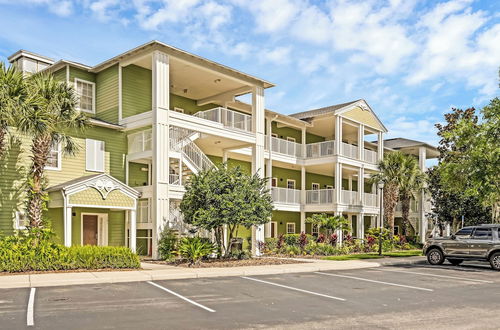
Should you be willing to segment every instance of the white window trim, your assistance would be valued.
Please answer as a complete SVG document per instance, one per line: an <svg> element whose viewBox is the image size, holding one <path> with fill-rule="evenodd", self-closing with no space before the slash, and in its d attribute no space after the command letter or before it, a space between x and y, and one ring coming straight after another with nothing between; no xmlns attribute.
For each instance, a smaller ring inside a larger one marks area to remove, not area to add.
<svg viewBox="0 0 500 330"><path fill-rule="evenodd" d="M85 160L86 171L89 172L93 172L104 173L106 170L106 156L105 145L105 141L98 140L92 139L86 139L85 142L86 143L85 146L86 146L85 155L86 159ZM102 142L103 144L103 166L102 170L94 168L89 168L87 165L87 160L88 154L87 145L88 141L95 141Z"/></svg>
<svg viewBox="0 0 500 330"><path fill-rule="evenodd" d="M287 222L286 225L286 233L289 234L295 234L296 232L296 224L293 222ZM289 225L293 225L293 232L289 232Z"/></svg>
<svg viewBox="0 0 500 330"><path fill-rule="evenodd" d="M20 216L22 213L25 217L25 213L20 211L16 211L15 214L15 218L14 229L17 230L24 230L28 227L24 226L19 226L20 220Z"/></svg>
<svg viewBox="0 0 500 330"><path fill-rule="evenodd" d="M311 189L314 190L320 190L321 187L319 183L314 183L314 181L311 185ZM316 184L318 188L316 189L314 189L314 187Z"/></svg>
<svg viewBox="0 0 500 330"><path fill-rule="evenodd" d="M331 190L335 189L334 188L333 185L326 185L326 189Z"/></svg>
<svg viewBox="0 0 500 330"><path fill-rule="evenodd" d="M174 106L174 111L182 113L184 113L185 110L183 109L185 108L175 107Z"/></svg>
<svg viewBox="0 0 500 330"><path fill-rule="evenodd" d="M278 138L278 134L276 133L271 133L271 137L273 137Z"/></svg>
<svg viewBox="0 0 500 330"><path fill-rule="evenodd" d="M293 184L294 188L292 189L296 189L296 180L292 179L287 179L287 189L291 189L293 188L289 188L288 184L289 182L293 182Z"/></svg>
<svg viewBox="0 0 500 330"><path fill-rule="evenodd" d="M58 143L58 154L57 167L47 166L45 166L45 168L46 170L59 171L62 169L62 152L61 143Z"/></svg>
<svg viewBox="0 0 500 330"><path fill-rule="evenodd" d="M96 94L95 90L96 90L94 82L83 80L84 79L75 78L74 87L76 91L77 89L77 82L80 82L90 84L92 85L92 111L91 111L87 109L81 109L78 103L77 110L93 114L97 113L96 112Z"/></svg>
<svg viewBox="0 0 500 330"><path fill-rule="evenodd" d="M317 224L313 224L315 223L311 224L311 234L319 234L319 225ZM317 230L314 230L315 229Z"/></svg>
<svg viewBox="0 0 500 330"><path fill-rule="evenodd" d="M286 140L292 142L296 142L296 139L293 137L289 137L287 136Z"/></svg>
<svg viewBox="0 0 500 330"><path fill-rule="evenodd" d="M276 238L278 237L277 228L278 230L277 223L276 221L271 221L271 226L274 230L274 236L272 237Z"/></svg>
<svg viewBox="0 0 500 330"><path fill-rule="evenodd" d="M271 185L272 187L279 187L278 186L278 179L277 177L273 177L271 180ZM274 186L273 185L273 181L275 184Z"/></svg>

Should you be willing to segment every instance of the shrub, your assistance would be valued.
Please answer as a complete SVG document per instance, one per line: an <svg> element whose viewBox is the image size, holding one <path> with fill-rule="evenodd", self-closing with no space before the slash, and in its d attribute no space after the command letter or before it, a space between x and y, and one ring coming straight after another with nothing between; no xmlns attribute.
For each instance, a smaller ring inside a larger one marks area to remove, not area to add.
<svg viewBox="0 0 500 330"><path fill-rule="evenodd" d="M328 242L333 246L336 246L338 237L336 233L331 234L328 238Z"/></svg>
<svg viewBox="0 0 500 330"><path fill-rule="evenodd" d="M235 249L230 252L229 257L231 259L243 260L250 259L251 257L251 253L252 252L243 250Z"/></svg>
<svg viewBox="0 0 500 330"><path fill-rule="evenodd" d="M299 246L300 235L298 234L285 234L283 238L284 238L284 241L287 246Z"/></svg>
<svg viewBox="0 0 500 330"><path fill-rule="evenodd" d="M320 233L317 238L316 241L317 243L321 243L325 242L326 238L324 234Z"/></svg>
<svg viewBox="0 0 500 330"><path fill-rule="evenodd" d="M287 245L285 249L285 253L288 255L292 256L299 255L301 254L301 250L298 246L292 245Z"/></svg>
<svg viewBox="0 0 500 330"><path fill-rule="evenodd" d="M140 262L139 257L128 248L124 247L98 246L76 246L68 247L52 242L49 237L54 235L48 230L35 230L25 233L20 233L15 236L8 236L0 239L0 272L46 271L57 270L94 269L113 268L113 269L128 268L140 268Z"/></svg>
<svg viewBox="0 0 500 330"><path fill-rule="evenodd" d="M191 238L183 238L179 244L179 253L183 258L187 259L190 265L194 265L198 264L201 260L211 254L215 251L215 246L210 242L197 237Z"/></svg>
<svg viewBox="0 0 500 330"><path fill-rule="evenodd" d="M303 250L305 246L306 246L309 239L308 240L308 235L307 235L303 232L302 231L299 237L299 247Z"/></svg>
<svg viewBox="0 0 500 330"><path fill-rule="evenodd" d="M282 234L280 234L278 238L277 247L278 250L280 250L284 247L285 243L284 235Z"/></svg>
<svg viewBox="0 0 500 330"><path fill-rule="evenodd" d="M265 238L265 250L268 252L276 252L276 251L278 247L278 238L274 238L272 237L270 238Z"/></svg>
<svg viewBox="0 0 500 330"><path fill-rule="evenodd" d="M175 255L176 248L178 243L178 238L176 232L169 228L165 228L161 234L160 239L158 243L158 250L161 258L165 260L171 260Z"/></svg>

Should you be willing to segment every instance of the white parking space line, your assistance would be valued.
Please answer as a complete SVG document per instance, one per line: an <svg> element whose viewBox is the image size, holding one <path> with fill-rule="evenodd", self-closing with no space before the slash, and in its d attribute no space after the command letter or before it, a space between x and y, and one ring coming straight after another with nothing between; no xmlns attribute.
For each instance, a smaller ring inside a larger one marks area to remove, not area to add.
<svg viewBox="0 0 500 330"><path fill-rule="evenodd" d="M27 311L27 326L34 326L34 305L36 288L31 288L28 302Z"/></svg>
<svg viewBox="0 0 500 330"><path fill-rule="evenodd" d="M170 290L162 286L150 281L148 281L146 282L156 287L173 295L183 300L192 304L205 310L209 312L215 313L216 311L212 309L198 303L173 291Z"/></svg>
<svg viewBox="0 0 500 330"><path fill-rule="evenodd" d="M456 276L442 275L425 273L409 271L400 270L384 269L380 269L380 271L394 272L401 273L405 273L419 275L426 276L443 278L454 279L464 281L476 282L483 283L495 283L492 281L484 280L467 278L465 277L458 277Z"/></svg>
<svg viewBox="0 0 500 330"><path fill-rule="evenodd" d="M319 272L314 273L329 276L347 278L352 279L369 282L383 284L391 286L395 286L400 287L412 289L424 291L431 291L429 292L435 291L432 289L424 288L406 285L388 282L374 280L363 278L351 276L335 274Z"/></svg>
<svg viewBox="0 0 500 330"><path fill-rule="evenodd" d="M242 278L271 285L291 290L309 294L323 297L336 300L342 301L346 301L346 299L341 298L333 296L323 294L306 290L288 286L280 284L262 280L257 279L243 276Z"/></svg>

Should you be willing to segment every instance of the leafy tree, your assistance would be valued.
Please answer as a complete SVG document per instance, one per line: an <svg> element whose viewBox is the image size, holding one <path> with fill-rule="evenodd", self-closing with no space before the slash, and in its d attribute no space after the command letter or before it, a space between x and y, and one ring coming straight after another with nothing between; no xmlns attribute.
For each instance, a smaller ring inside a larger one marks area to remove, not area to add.
<svg viewBox="0 0 500 330"><path fill-rule="evenodd" d="M394 232L394 215L396 206L399 199L399 192L402 181L405 175L405 167L404 165L407 160L407 156L399 151L384 154L384 159L378 163L379 172L373 175L370 180L371 183L378 183L382 182L384 184L383 195L383 204L384 218L388 226L391 230L391 236Z"/></svg>
<svg viewBox="0 0 500 330"><path fill-rule="evenodd" d="M440 146L442 154L438 167L443 187L450 192L463 193L467 196L477 198L483 206L492 208L492 222L500 222L500 149L499 145L500 137L500 99L496 98L481 110L481 119L476 115L474 107L466 110L453 109L451 113L445 116L448 125L436 125L439 130L438 134L441 138Z"/></svg>
<svg viewBox="0 0 500 330"><path fill-rule="evenodd" d="M272 214L273 207L271 196L266 187L266 180L256 175L249 175L243 172L240 167L229 168L225 163L219 168L215 168L201 172L192 176L186 187L186 191L180 204L180 208L184 215L184 222L206 230L214 231L219 253L223 250L223 228L227 225L230 245L224 252L227 257L231 250L232 238L237 237L240 226L250 228L255 225L267 223Z"/></svg>
<svg viewBox="0 0 500 330"><path fill-rule="evenodd" d="M318 226L318 229L327 235L331 234L338 230L342 230L342 231L350 229L350 225L349 220L340 215L331 215L324 213L319 214L314 214L306 219L306 222L313 224Z"/></svg>
<svg viewBox="0 0 500 330"><path fill-rule="evenodd" d="M58 81L48 74L36 74L28 78L28 92L36 99L36 103L32 106L22 108L22 112L17 121L19 131L31 137L31 159L32 163L29 172L27 198L27 217L31 228L43 228L42 213L46 207L47 195L45 184L44 169L46 165L50 150L52 145L60 143L65 154L74 154L78 148L73 139L69 134L84 130L89 124L87 116L76 109L77 98L74 89L66 84Z"/></svg>
<svg viewBox="0 0 500 330"><path fill-rule="evenodd" d="M426 177L419 167L417 160L410 155L405 155L405 159L403 163L403 170L404 174L401 178L399 185L399 198L401 202L402 210L402 234L407 237L408 231L410 204L412 199L416 199L417 197L422 191L425 185Z"/></svg>

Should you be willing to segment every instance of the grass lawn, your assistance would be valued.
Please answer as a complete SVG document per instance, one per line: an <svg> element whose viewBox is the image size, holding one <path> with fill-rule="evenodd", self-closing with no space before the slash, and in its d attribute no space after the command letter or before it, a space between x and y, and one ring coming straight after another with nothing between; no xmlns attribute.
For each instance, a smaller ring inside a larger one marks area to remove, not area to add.
<svg viewBox="0 0 500 330"><path fill-rule="evenodd" d="M384 252L382 256L379 256L377 252L364 253L344 255L332 256L323 257L322 260L347 260L370 259L375 259L387 257L399 257L422 256L422 250L403 250L405 251Z"/></svg>

